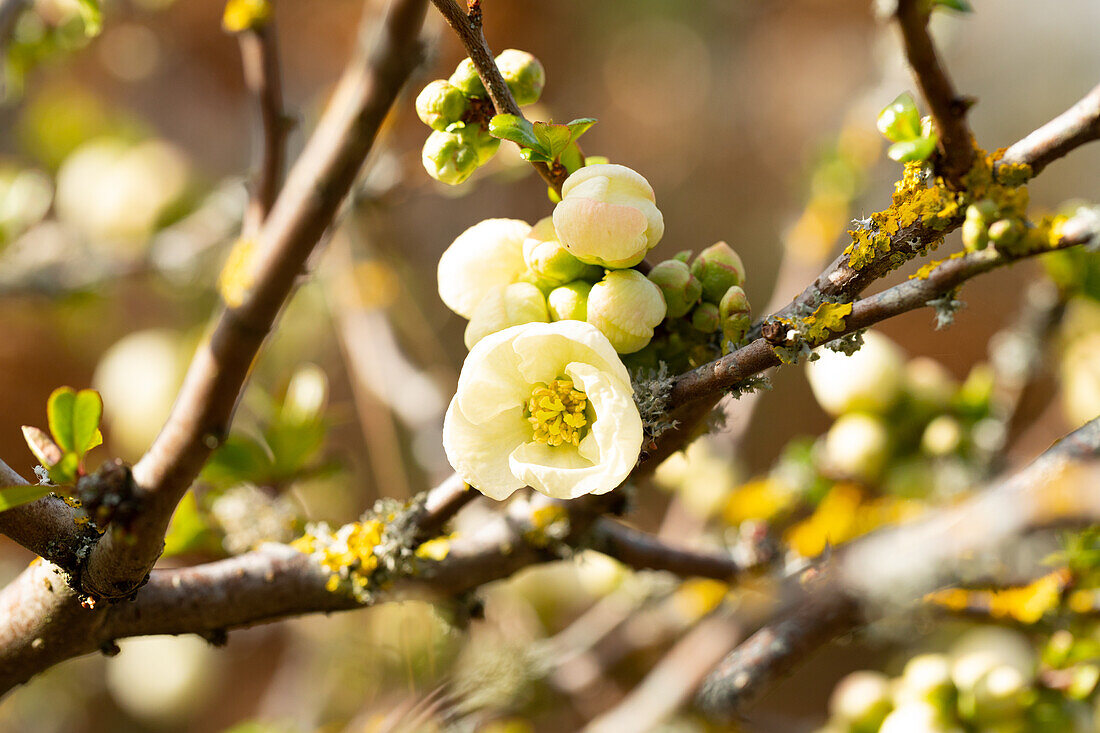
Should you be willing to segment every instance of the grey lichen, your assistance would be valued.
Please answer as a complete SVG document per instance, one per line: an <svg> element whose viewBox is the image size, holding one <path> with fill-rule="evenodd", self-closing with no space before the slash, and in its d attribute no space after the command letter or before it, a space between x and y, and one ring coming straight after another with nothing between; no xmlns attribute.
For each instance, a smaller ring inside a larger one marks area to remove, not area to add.
<svg viewBox="0 0 1100 733"><path fill-rule="evenodd" d="M860 349L864 343L863 336L867 329L862 329L844 335L825 344L825 347L833 351L850 356Z"/></svg>
<svg viewBox="0 0 1100 733"><path fill-rule="evenodd" d="M957 291L950 291L941 297L927 301L926 305L935 309L936 313L935 324L935 330L941 330L953 324L956 314L965 304L963 301L956 299Z"/></svg>
<svg viewBox="0 0 1100 733"><path fill-rule="evenodd" d="M735 384L728 389L727 393L737 399L744 395L760 391L771 390L772 386L771 382L766 376L760 375L756 375Z"/></svg>
<svg viewBox="0 0 1100 733"><path fill-rule="evenodd" d="M654 438L676 427L677 422L669 417L670 396L673 380L666 363L661 361L657 369L643 369L636 372L632 381L635 402L638 408L646 433Z"/></svg>

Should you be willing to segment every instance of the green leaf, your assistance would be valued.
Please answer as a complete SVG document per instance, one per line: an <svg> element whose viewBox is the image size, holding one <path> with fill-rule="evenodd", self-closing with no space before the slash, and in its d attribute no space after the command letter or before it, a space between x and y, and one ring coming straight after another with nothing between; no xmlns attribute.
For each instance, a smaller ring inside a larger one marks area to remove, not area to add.
<svg viewBox="0 0 1100 733"><path fill-rule="evenodd" d="M84 26L85 35L89 37L98 36L102 29L102 10L98 0L77 0L80 16L83 22Z"/></svg>
<svg viewBox="0 0 1100 733"><path fill-rule="evenodd" d="M592 118L580 118L565 124L557 124L550 122L533 122L533 131L548 152L551 159L555 160L581 135L597 122Z"/></svg>
<svg viewBox="0 0 1100 733"><path fill-rule="evenodd" d="M921 137L921 127L920 116L913 98L906 92L901 94L881 111L877 119L877 127L882 134L893 142L901 142L915 139Z"/></svg>
<svg viewBox="0 0 1100 733"><path fill-rule="evenodd" d="M937 6L941 6L965 13L973 12L973 9L968 0L932 0L933 7Z"/></svg>
<svg viewBox="0 0 1100 733"><path fill-rule="evenodd" d="M910 162L926 160L934 150L936 142L934 138L922 137L892 144L887 151L887 155L892 159L899 162Z"/></svg>
<svg viewBox="0 0 1100 733"><path fill-rule="evenodd" d="M522 148L534 149L545 156L549 156L549 151L545 149L536 134L533 126L529 121L517 115L500 114L494 116L489 123L489 132L493 137L514 142Z"/></svg>
<svg viewBox="0 0 1100 733"><path fill-rule="evenodd" d="M201 479L215 488L223 490L243 482L263 484L271 480L273 474L274 458L270 450L254 438L234 432L215 452L202 470Z"/></svg>
<svg viewBox="0 0 1100 733"><path fill-rule="evenodd" d="M98 392L88 389L77 392L69 387L61 387L52 392L47 405L47 413L50 430L58 446L66 453L73 453L77 455L78 461L92 448L102 443L102 436L98 428L102 414L102 400Z"/></svg>
<svg viewBox="0 0 1100 733"><path fill-rule="evenodd" d="M566 123L570 129L572 136L572 140L575 141L592 127L598 120L594 118L578 118Z"/></svg>
<svg viewBox="0 0 1100 733"><path fill-rule="evenodd" d="M62 460L63 452L44 430L31 426L22 426L23 435L31 451L42 466L49 468Z"/></svg>
<svg viewBox="0 0 1100 733"><path fill-rule="evenodd" d="M78 470L80 462L79 456L75 453L65 453L59 462L48 468L50 479L53 483L60 486L67 485L72 485L76 483L78 476Z"/></svg>
<svg viewBox="0 0 1100 733"><path fill-rule="evenodd" d="M52 492L52 487L34 484L0 487L0 512L17 506L34 501Z"/></svg>

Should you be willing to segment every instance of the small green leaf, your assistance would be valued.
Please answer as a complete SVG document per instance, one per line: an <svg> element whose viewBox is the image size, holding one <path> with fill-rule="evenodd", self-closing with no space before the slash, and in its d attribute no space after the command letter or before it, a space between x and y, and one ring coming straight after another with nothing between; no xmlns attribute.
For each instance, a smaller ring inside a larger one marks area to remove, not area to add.
<svg viewBox="0 0 1100 733"><path fill-rule="evenodd" d="M877 119L877 127L882 134L893 142L901 142L919 138L921 134L920 114L910 93L906 92L901 94L881 111Z"/></svg>
<svg viewBox="0 0 1100 733"><path fill-rule="evenodd" d="M556 159L570 143L572 138L572 132L567 125L544 122L534 122L533 127L534 133L539 139L551 159Z"/></svg>
<svg viewBox="0 0 1100 733"><path fill-rule="evenodd" d="M560 154L559 158L560 162L564 165L568 173L572 173L585 165L585 158L581 152L579 147L574 141Z"/></svg>
<svg viewBox="0 0 1100 733"><path fill-rule="evenodd" d="M80 462L79 456L75 453L65 453L59 462L47 468L48 470L51 482L59 486L72 485L76 483L78 476L78 470Z"/></svg>
<svg viewBox="0 0 1100 733"><path fill-rule="evenodd" d="M52 492L52 487L34 484L0 487L0 512L17 506L34 501Z"/></svg>
<svg viewBox="0 0 1100 733"><path fill-rule="evenodd" d="M493 117L489 123L489 132L493 137L514 142L522 148L534 149L541 152L544 156L548 156L549 151L545 149L537 136L531 123L520 116L507 114L500 114Z"/></svg>
<svg viewBox="0 0 1100 733"><path fill-rule="evenodd" d="M572 135L572 140L575 141L592 127L598 121L594 118L578 118L566 123L570 130Z"/></svg>
<svg viewBox="0 0 1100 733"><path fill-rule="evenodd" d="M910 162L927 160L935 148L936 142L934 138L924 137L917 138L892 144L887 151L888 157L899 162Z"/></svg>
<svg viewBox="0 0 1100 733"><path fill-rule="evenodd" d="M60 462L63 455L62 451L44 430L31 426L22 426L23 435L30 449L41 465L47 468Z"/></svg>
<svg viewBox="0 0 1100 733"><path fill-rule="evenodd" d="M524 160L531 162L538 162L549 163L553 160L541 151L530 148L520 148L520 153Z"/></svg>
<svg viewBox="0 0 1100 733"><path fill-rule="evenodd" d="M79 461L91 449L102 443L102 436L99 430L99 425L102 414L102 400L98 392L88 389L77 392L69 387L61 387L52 392L47 405L47 414L50 430L58 446L66 453L75 453Z"/></svg>
<svg viewBox="0 0 1100 733"><path fill-rule="evenodd" d="M937 6L941 6L965 13L973 12L973 9L968 0L932 0L933 7Z"/></svg>

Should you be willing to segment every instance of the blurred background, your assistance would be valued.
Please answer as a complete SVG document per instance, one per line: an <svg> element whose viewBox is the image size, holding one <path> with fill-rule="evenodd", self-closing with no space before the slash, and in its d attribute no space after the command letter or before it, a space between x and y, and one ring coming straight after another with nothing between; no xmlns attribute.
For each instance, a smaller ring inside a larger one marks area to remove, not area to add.
<svg viewBox="0 0 1100 733"><path fill-rule="evenodd" d="M167 414L190 354L217 302L216 276L239 230L258 123L241 77L237 40L222 30L220 0L110 0L100 35L88 38L75 0L38 0L18 19L6 58L0 151L0 458L29 478L34 461L18 428L45 424L45 399L60 384L100 389L105 403L105 443L89 460L138 459ZM485 0L486 34L494 51L517 47L537 55L547 69L547 90L528 118L598 118L582 147L643 172L655 189L667 232L652 261L725 240L742 254L748 273L746 290L758 315L771 298L794 295L834 254L851 220L885 207L898 172L874 126L878 110L914 85L899 58L894 37L863 0L556 1ZM485 589L483 620L469 621L469 609L412 602L234 632L220 650L195 637L123 641L121 655L68 661L0 701L0 731L382 731L394 715L446 708L472 729L568 731L628 692L677 634L722 598L722 588L632 572L591 551ZM429 58L393 112L342 222L312 265L317 276L299 290L257 368L236 420L230 450L220 452L174 522L165 563L196 563L296 536L305 521L349 522L384 496L404 500L450 473L439 440L442 416L464 357L461 322L435 294L437 257L462 230L489 216L536 220L551 213L544 186L509 144L469 182L453 189L430 180L419 164L425 130L411 102L425 82L448 75L463 55L438 16L428 14ZM975 15L936 14L932 29L959 89L980 99L969 118L983 148L1007 146L1071 105L1098 81L1100 5L1092 1L974 0ZM666 491L643 491L635 520L650 530L683 514L672 526L725 538L753 513L730 499L746 483L830 428L799 367L778 372L745 429L743 412L730 412L737 443L718 434L665 476ZM361 0L279 0L276 16L293 161L355 43ZM968 284L953 327L935 332L930 310L907 314L881 328L909 358L932 357L958 383L989 359L988 339L1011 325L1040 264L1028 262ZM1039 387L1029 395L1006 465L1023 462L1100 409L1100 343L1067 337L1096 327L1100 305L1073 302ZM846 671L897 657L898 640L887 633L833 646L765 698L744 730L796 730L824 719L828 692ZM609 605L629 609L612 662L594 670L562 667L562 631ZM1100 145L1053 164L1031 187L1033 212L1055 211L1070 199L1100 200ZM0 581L15 576L31 557L0 538ZM687 715L668 730L705 730ZM694 481L704 495L676 492ZM940 252L960 248L954 234ZM476 506L462 520L477 523Z"/></svg>

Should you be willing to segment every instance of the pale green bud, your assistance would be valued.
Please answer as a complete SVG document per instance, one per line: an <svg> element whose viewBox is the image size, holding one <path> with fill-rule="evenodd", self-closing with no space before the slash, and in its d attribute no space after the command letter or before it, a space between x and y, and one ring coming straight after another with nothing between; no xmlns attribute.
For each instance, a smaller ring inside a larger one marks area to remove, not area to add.
<svg viewBox="0 0 1100 733"><path fill-rule="evenodd" d="M547 298L551 319L555 321L566 320L573 320L586 321L588 297L593 286L589 283L578 280L554 289L549 294Z"/></svg>
<svg viewBox="0 0 1100 733"><path fill-rule="evenodd" d="M469 350L484 337L509 327L532 322L546 322L550 321L545 297L536 287L528 283L520 282L497 289L486 295L476 309L465 331L465 344Z"/></svg>
<svg viewBox="0 0 1100 733"><path fill-rule="evenodd" d="M940 415L929 422L925 428L921 440L921 449L930 456L944 456L954 452L960 445L962 438L962 431L959 422L953 417L949 415Z"/></svg>
<svg viewBox="0 0 1100 733"><path fill-rule="evenodd" d="M695 329L704 333L713 333L718 330L720 323L720 314L718 306L712 303L704 301L698 304L694 309L691 317L692 325Z"/></svg>
<svg viewBox="0 0 1100 733"><path fill-rule="evenodd" d="M586 166L572 173L563 184L561 200L554 209L553 222L561 244L582 262L610 268L628 268L638 264L663 235L664 229L663 217L655 204L653 189L642 175L624 166L612 164Z"/></svg>
<svg viewBox="0 0 1100 733"><path fill-rule="evenodd" d="M1016 668L1009 665L1000 665L991 669L979 678L973 687L972 700L967 700L965 707L972 707L971 716L974 722L989 724L1017 718L1029 701L1031 691L1029 680Z"/></svg>
<svg viewBox="0 0 1100 733"><path fill-rule="evenodd" d="M608 273L603 280L592 287L589 294L587 309L587 322L597 327L609 340L618 353L625 354L635 352L647 345L653 337L653 330L666 316L666 307L660 289L637 270L617 270Z"/></svg>
<svg viewBox="0 0 1100 733"><path fill-rule="evenodd" d="M660 263L653 267L647 277L659 287L665 299L668 318L678 318L686 315L701 297L702 286L699 280L692 275L689 266L680 260L672 259Z"/></svg>
<svg viewBox="0 0 1100 733"><path fill-rule="evenodd" d="M497 56L495 61L504 79L512 93L518 105L523 106L536 103L541 95L545 82L545 72L541 63L532 54L516 49L507 49Z"/></svg>
<svg viewBox="0 0 1100 733"><path fill-rule="evenodd" d="M887 716L879 729L879 733L962 733L962 729L953 723L934 706L928 703L920 702L911 702L898 707Z"/></svg>
<svg viewBox="0 0 1100 733"><path fill-rule="evenodd" d="M966 213L966 219L976 219L988 224L992 222L997 218L998 208L997 204L991 200L987 199L982 199L968 206Z"/></svg>
<svg viewBox="0 0 1100 733"><path fill-rule="evenodd" d="M567 251L559 242L550 217L545 217L535 224L523 244L524 259L531 272L543 283L551 287L555 287L579 279L588 272L589 266L579 260Z"/></svg>
<svg viewBox="0 0 1100 733"><path fill-rule="evenodd" d="M1015 245L1019 243L1025 232L1025 227L1021 221L1014 219L1000 219L991 224L988 231L989 239L994 245L1000 249L1010 249Z"/></svg>
<svg viewBox="0 0 1100 733"><path fill-rule="evenodd" d="M751 311L747 297L742 287L734 285L728 289L722 299L719 308L720 321L724 340L738 344L745 336L751 327Z"/></svg>
<svg viewBox="0 0 1100 733"><path fill-rule="evenodd" d="M465 95L469 97L483 97L487 96L486 90L471 59L467 58L459 63L455 71L448 80L450 84L458 89Z"/></svg>
<svg viewBox="0 0 1100 733"><path fill-rule="evenodd" d="M951 678L951 662L944 654L924 654L915 656L908 661L901 677L897 682L894 693L895 703L899 706L908 702L918 701L930 703L946 714L954 708L956 691Z"/></svg>
<svg viewBox="0 0 1100 733"><path fill-rule="evenodd" d="M871 481L878 477L884 467L889 456L890 443L888 430L881 419L864 413L848 413L839 417L829 429L824 441L823 463L828 472L842 477Z"/></svg>
<svg viewBox="0 0 1100 733"><path fill-rule="evenodd" d="M979 679L992 669L1004 665L1013 667L1030 683L1034 678L1038 663L1037 655L1026 637L1014 630L991 626L983 626L970 631L959 639L952 648L952 678L959 691L973 691Z"/></svg>
<svg viewBox="0 0 1100 733"><path fill-rule="evenodd" d="M435 130L444 130L451 124L460 120L468 108L468 101L461 91L444 80L436 80L429 83L416 98L415 107L419 118L427 125Z"/></svg>
<svg viewBox="0 0 1100 733"><path fill-rule="evenodd" d="M477 148L469 142L464 135L434 130L427 138L422 153L422 164L431 177L449 185L458 185L465 181L479 166L479 153Z"/></svg>
<svg viewBox="0 0 1100 733"><path fill-rule="evenodd" d="M740 257L726 242L719 242L701 251L692 265L692 274L701 281L703 290L703 299L717 305L730 287L743 285L745 278L745 269Z"/></svg>
<svg viewBox="0 0 1100 733"><path fill-rule="evenodd" d="M892 708L889 678L879 672L869 671L856 671L844 677L833 690L828 703L829 712L835 721L846 726L840 729L860 733L875 733Z"/></svg>
<svg viewBox="0 0 1100 733"><path fill-rule="evenodd" d="M989 234L989 229L984 220L979 217L971 217L968 209L968 214L962 226L962 239L965 249L969 252L975 252L984 249L988 244L990 239ZM970 209L974 209L973 205Z"/></svg>
<svg viewBox="0 0 1100 733"><path fill-rule="evenodd" d="M850 356L824 348L818 349L819 359L807 364L806 375L815 398L826 412L835 416L846 412L860 410L878 413L884 412L895 403L901 390L905 364L900 349L888 338L876 332L871 331L864 334L864 345Z"/></svg>
<svg viewBox="0 0 1100 733"><path fill-rule="evenodd" d="M478 157L478 165L484 165L491 159L500 148L501 140L490 135L487 129L475 124L466 126L456 132L470 145L476 149Z"/></svg>

